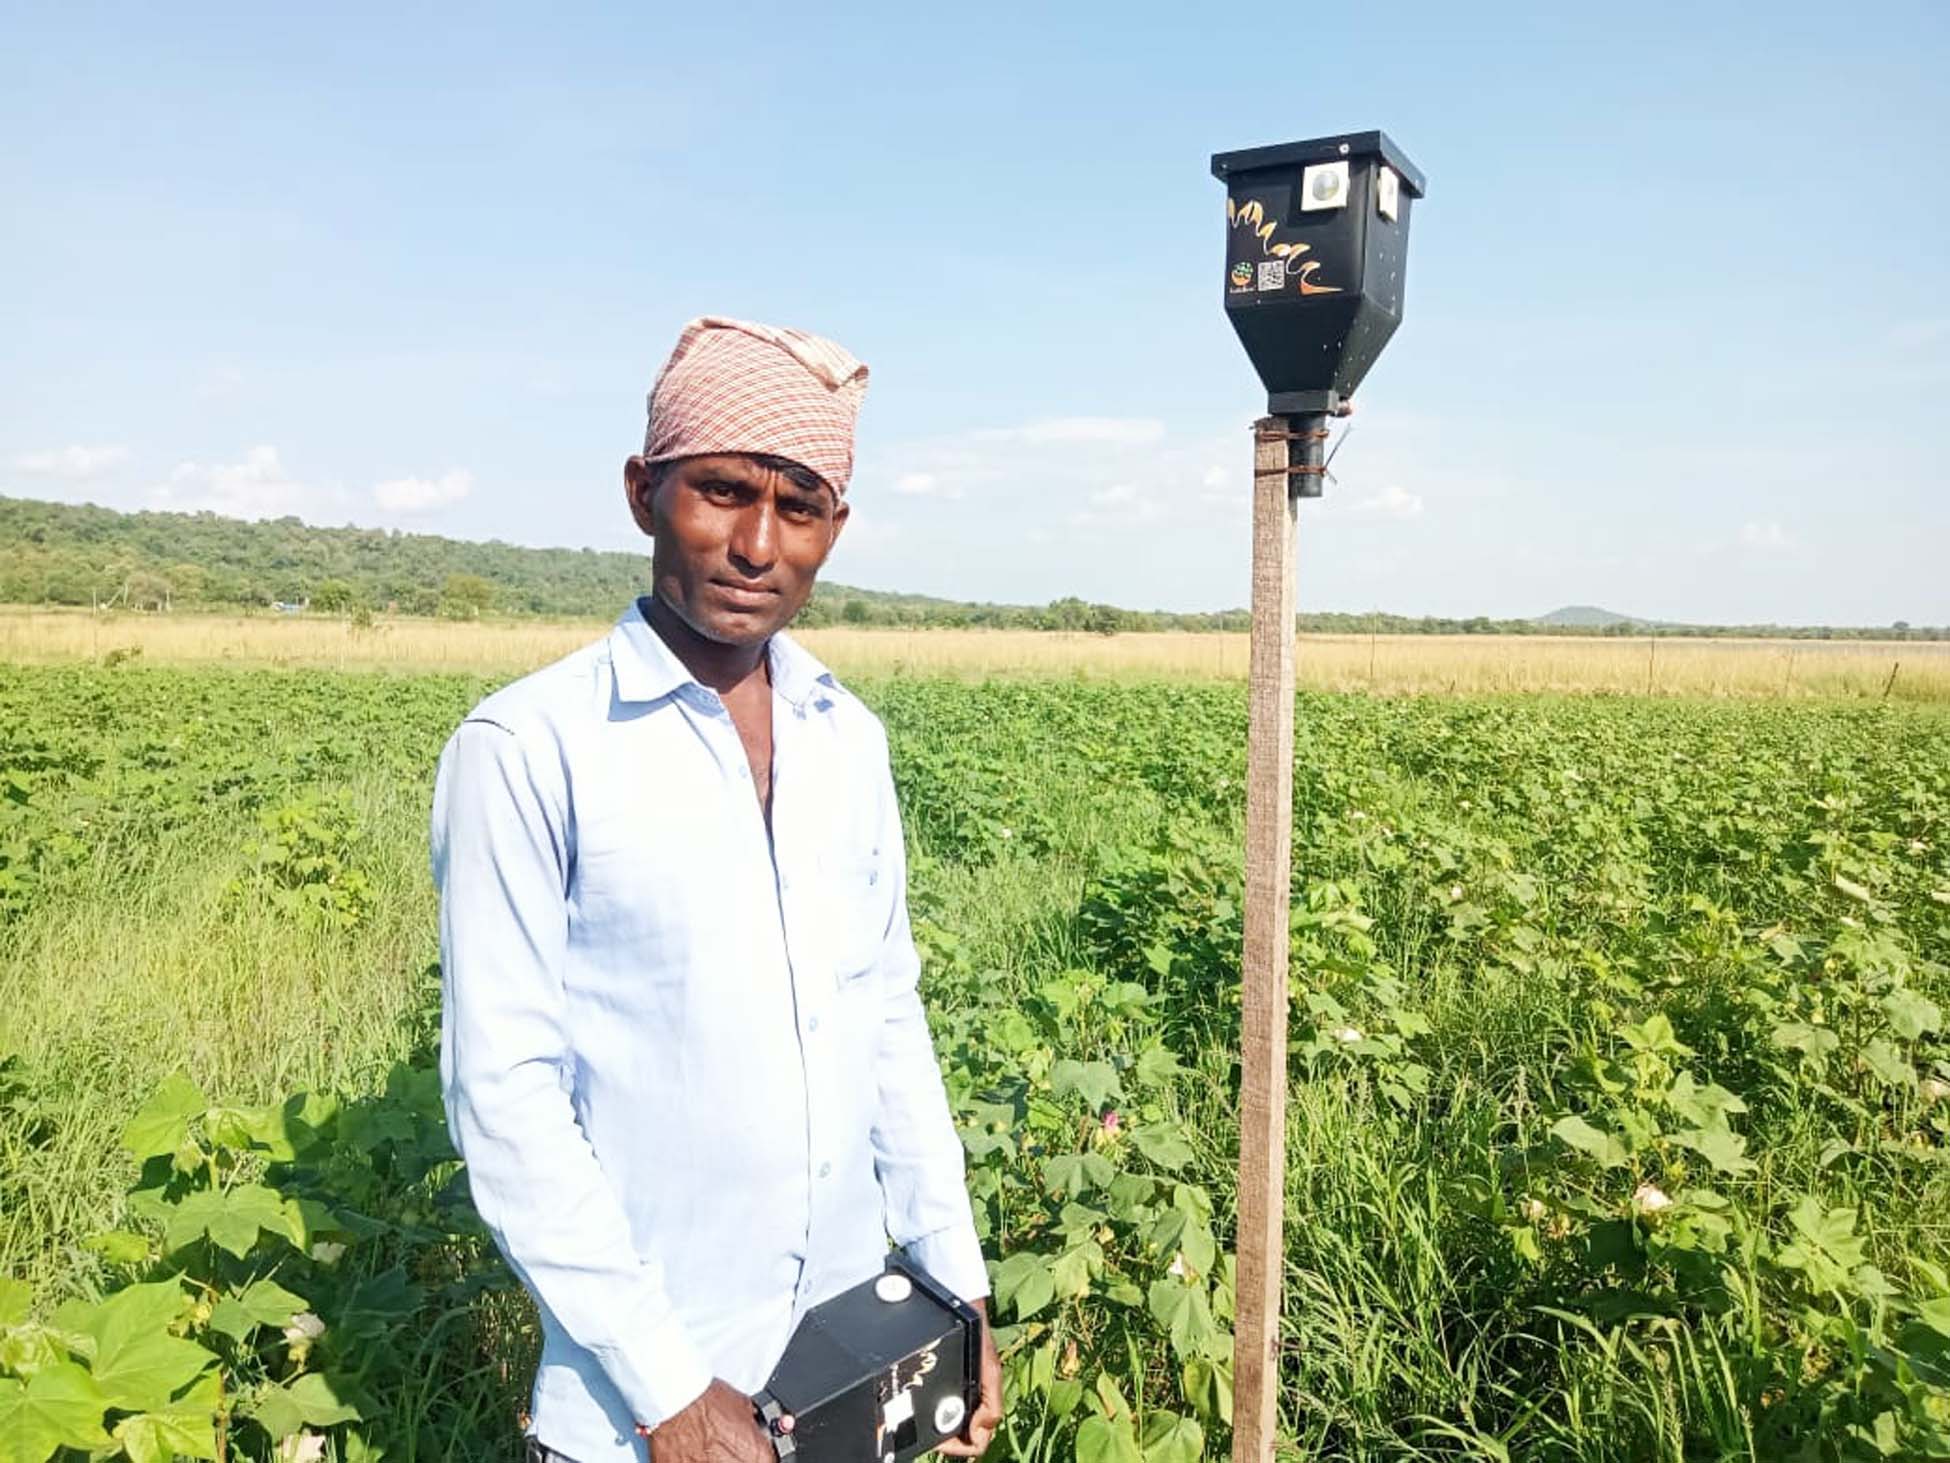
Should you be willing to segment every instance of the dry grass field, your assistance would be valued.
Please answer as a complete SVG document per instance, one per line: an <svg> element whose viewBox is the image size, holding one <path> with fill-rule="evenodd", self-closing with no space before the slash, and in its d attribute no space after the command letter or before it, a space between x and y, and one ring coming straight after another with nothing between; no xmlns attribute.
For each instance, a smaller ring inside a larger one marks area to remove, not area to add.
<svg viewBox="0 0 1950 1463"><path fill-rule="evenodd" d="M1479 636L1431 637L1301 636L1297 671L1303 687L1388 693L1540 691L1746 697L1800 696L1950 702L1950 644L1921 642L1791 641ZM331 617L211 616L0 610L0 660L33 663L138 658L147 664L517 673L546 663L603 633L599 622L381 620L364 629ZM1027 676L1091 679L1227 679L1245 676L1248 648L1243 634L1141 633L1113 635L965 630L910 631L830 628L803 632L803 640L841 674L901 674L972 679Z"/></svg>

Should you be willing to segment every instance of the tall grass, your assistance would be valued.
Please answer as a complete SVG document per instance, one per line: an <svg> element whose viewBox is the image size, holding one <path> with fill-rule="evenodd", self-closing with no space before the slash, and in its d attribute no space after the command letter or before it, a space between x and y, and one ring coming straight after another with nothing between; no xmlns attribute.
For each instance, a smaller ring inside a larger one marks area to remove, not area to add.
<svg viewBox="0 0 1950 1463"><path fill-rule="evenodd" d="M1595 692L1640 695L1950 701L1950 642L1788 641L1566 636L1401 636L1305 635L1298 639L1297 676L1302 688L1385 693ZM0 609L0 661L35 663L136 658L146 664L518 674L546 663L604 634L602 622L379 620L367 628L329 617L204 616ZM806 643L843 675L895 675L980 680L998 677L1105 679L1242 680L1248 664L1244 634L1175 632L1104 635L1064 632L823 628L801 632Z"/></svg>

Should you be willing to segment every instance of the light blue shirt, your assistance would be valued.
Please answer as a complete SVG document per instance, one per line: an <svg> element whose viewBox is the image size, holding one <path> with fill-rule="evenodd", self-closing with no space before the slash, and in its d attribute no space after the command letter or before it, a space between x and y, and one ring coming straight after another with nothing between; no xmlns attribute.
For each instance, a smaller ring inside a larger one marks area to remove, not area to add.
<svg viewBox="0 0 1950 1463"><path fill-rule="evenodd" d="M805 1310L883 1268L889 1240L966 1299L988 1294L958 1143L916 987L919 965L907 919L903 841L882 726L814 657L782 634L770 641L774 739L772 828L769 837L739 736L719 696L696 681L633 606L605 639L486 698L457 730L441 757L432 814L432 865L440 896L443 993L442 1071L449 1122L483 1220L540 1306L545 1343L532 1401L534 1434L580 1463L645 1457L635 1425L661 1423L719 1377L748 1392L762 1386Z"/></svg>

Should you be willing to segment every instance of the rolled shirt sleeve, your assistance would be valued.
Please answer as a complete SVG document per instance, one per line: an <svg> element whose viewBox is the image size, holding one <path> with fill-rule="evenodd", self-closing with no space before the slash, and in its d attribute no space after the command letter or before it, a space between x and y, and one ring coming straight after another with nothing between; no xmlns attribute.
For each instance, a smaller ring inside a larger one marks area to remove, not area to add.
<svg viewBox="0 0 1950 1463"><path fill-rule="evenodd" d="M713 1375L666 1296L662 1258L640 1255L621 1205L577 1119L570 1095L571 1065L561 974L568 933L566 799L559 764L525 752L521 738L493 721L469 720L451 738L440 761L432 814L432 868L439 895L443 993L441 1069L449 1127L466 1166L476 1208L511 1267L572 1340L593 1355L639 1423L654 1427L704 1393ZM897 1133L892 1152L906 1155L911 1138ZM933 1212L917 1197L914 1212Z"/></svg>
<svg viewBox="0 0 1950 1463"><path fill-rule="evenodd" d="M989 1282L967 1192L963 1149L950 1113L938 1061L918 991L920 963L912 938L906 899L906 868L898 806L889 774L883 787L884 827L881 844L891 862L894 903L880 957L884 1017L878 1041L878 1100L871 1138L889 1238L920 1267L966 1301L988 1296Z"/></svg>

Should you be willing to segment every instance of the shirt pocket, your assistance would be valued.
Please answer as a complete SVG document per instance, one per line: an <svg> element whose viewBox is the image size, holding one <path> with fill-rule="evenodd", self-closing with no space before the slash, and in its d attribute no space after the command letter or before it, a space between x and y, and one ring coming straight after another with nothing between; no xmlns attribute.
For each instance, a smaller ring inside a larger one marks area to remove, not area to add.
<svg viewBox="0 0 1950 1463"><path fill-rule="evenodd" d="M834 979L841 989L857 988L877 967L892 913L887 869L877 846L853 850L833 862L828 877L828 888L824 891L833 941Z"/></svg>

